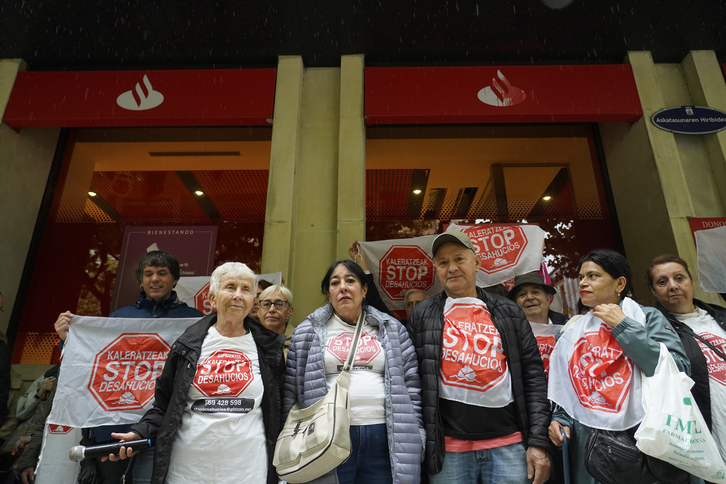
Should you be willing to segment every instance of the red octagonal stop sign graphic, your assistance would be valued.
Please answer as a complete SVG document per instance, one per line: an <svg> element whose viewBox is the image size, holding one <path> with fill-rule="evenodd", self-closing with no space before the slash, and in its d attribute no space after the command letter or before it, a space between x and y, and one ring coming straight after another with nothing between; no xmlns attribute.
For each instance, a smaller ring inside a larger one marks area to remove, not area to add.
<svg viewBox="0 0 726 484"><path fill-rule="evenodd" d="M381 349L380 345L376 343L376 336L363 330L360 337L355 359L353 365L367 365L380 353ZM343 364L347 360L348 356L354 336L353 332L345 332L330 340L327 347L327 351Z"/></svg>
<svg viewBox="0 0 726 484"><path fill-rule="evenodd" d="M122 411L142 408L153 399L156 380L161 373L170 349L169 345L156 333L127 333L120 336L98 353L95 358L93 370L88 388L100 405L107 411Z"/></svg>
<svg viewBox="0 0 726 484"><path fill-rule="evenodd" d="M194 295L195 308L202 312L205 316L212 312L211 304L208 299L208 296L210 284L209 282L200 288L200 290Z"/></svg>
<svg viewBox="0 0 726 484"><path fill-rule="evenodd" d="M630 390L633 371L631 360L626 357L610 332L602 323L598 332L587 333L575 343L574 350L569 363L569 372L571 383L582 405L588 408L608 413L616 413L620 411Z"/></svg>
<svg viewBox="0 0 726 484"><path fill-rule="evenodd" d="M702 341L698 341L701 350L706 359L709 378L723 385L726 385L726 365L721 357L714 351L704 343ZM720 336L715 335L709 332L704 332L699 335L716 348L726 352L726 339Z"/></svg>
<svg viewBox="0 0 726 484"><path fill-rule="evenodd" d="M470 238L481 261L481 270L489 275L515 266L519 261L528 242L527 238L522 228L514 225L493 225L489 227L470 227L463 230Z"/></svg>
<svg viewBox="0 0 726 484"><path fill-rule="evenodd" d="M219 396L237 397L253 382L253 376L250 359L243 352L235 350L217 350L211 354L198 364L193 383L194 387L207 397Z"/></svg>
<svg viewBox="0 0 726 484"><path fill-rule="evenodd" d="M411 289L417 289L425 292L433 286L435 274L432 260L420 247L411 245L393 245L380 260L379 265L378 287L393 301L402 301L407 291Z"/></svg>

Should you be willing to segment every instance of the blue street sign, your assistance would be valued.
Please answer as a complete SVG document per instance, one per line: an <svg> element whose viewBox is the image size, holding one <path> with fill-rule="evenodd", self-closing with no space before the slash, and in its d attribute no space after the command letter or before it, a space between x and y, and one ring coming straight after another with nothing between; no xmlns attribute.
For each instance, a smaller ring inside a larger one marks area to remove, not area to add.
<svg viewBox="0 0 726 484"><path fill-rule="evenodd" d="M716 109L708 107L692 106L681 106L679 107L672 107L661 110L652 115L651 122L657 127L665 131L681 134L695 135L712 134L726 129L726 112Z"/></svg>

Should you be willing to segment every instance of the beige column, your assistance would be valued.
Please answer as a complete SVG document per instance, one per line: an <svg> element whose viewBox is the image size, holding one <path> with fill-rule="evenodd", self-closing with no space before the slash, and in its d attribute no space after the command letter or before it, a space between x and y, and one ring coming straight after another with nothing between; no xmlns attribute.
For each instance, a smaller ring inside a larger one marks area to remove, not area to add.
<svg viewBox="0 0 726 484"><path fill-rule="evenodd" d="M299 160L301 109L302 111L303 69L302 57L296 56L282 56L278 62L270 162L264 235L261 268L262 273L270 273L280 271L290 287L295 181Z"/></svg>
<svg viewBox="0 0 726 484"><path fill-rule="evenodd" d="M654 113L666 107L693 104L682 67L676 64L654 64L650 52L630 52L626 59L632 66L644 114L642 118L631 126L624 123L601 123L601 129L611 183L626 252L633 267L636 290L645 303L652 299L642 276L655 256L665 253L677 254L688 262L694 276L697 280L697 263L695 246L687 218L695 216L716 216L703 214L703 207L723 205L703 167L703 137L678 135L661 130L653 125L650 119ZM696 297L712 302L718 301L718 296L706 294L697 289Z"/></svg>
<svg viewBox="0 0 726 484"><path fill-rule="evenodd" d="M0 226L0 290L4 298L4 312L0 317L0 330L6 331L9 317L12 312L45 189L59 135L59 128L45 128L23 129L18 133L5 124L0 122L0 218L2 222ZM16 59L0 60L0 119L5 110L17 73L24 69L24 62Z"/></svg>
<svg viewBox="0 0 726 484"><path fill-rule="evenodd" d="M726 111L726 84L724 76L714 51L691 51L681 63L686 81L690 92L693 104L700 106L706 106ZM721 208L726 207L726 130L715 134L703 136L712 173L721 199ZM708 176L707 172L702 175Z"/></svg>
<svg viewBox="0 0 726 484"><path fill-rule="evenodd" d="M300 322L312 311L323 304L325 299L320 290L320 282L328 266L336 259L338 201L338 146L340 118L340 68L309 68L304 70L300 126L299 156L295 180L293 218L291 270L289 276L290 286L294 293L295 309L293 324Z"/></svg>
<svg viewBox="0 0 726 484"><path fill-rule="evenodd" d="M349 55L341 57L340 118L338 168L338 229L336 254L338 259L349 258L348 249L355 240L365 240L366 220L366 164L364 110L364 55Z"/></svg>

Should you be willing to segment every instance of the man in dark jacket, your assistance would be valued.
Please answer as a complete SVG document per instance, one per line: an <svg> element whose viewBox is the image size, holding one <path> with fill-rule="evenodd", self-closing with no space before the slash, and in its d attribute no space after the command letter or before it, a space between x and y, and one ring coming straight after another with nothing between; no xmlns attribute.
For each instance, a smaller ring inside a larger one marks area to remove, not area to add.
<svg viewBox="0 0 726 484"><path fill-rule="evenodd" d="M551 298L556 294L556 289L552 286L545 283L542 275L536 272L524 274L515 277L514 286L509 292L507 296L510 300L514 301L523 311L528 320L533 323L563 325L567 322L567 317L560 313L551 310L550 307Z"/></svg>
<svg viewBox="0 0 726 484"><path fill-rule="evenodd" d="M470 482L523 483L530 479L539 484L548 479L550 466L548 428L551 416L543 367L536 340L522 311L512 301L487 293L476 285L476 275L481 263L468 236L460 232L446 232L437 237L432 244L434 267L445 291L418 304L411 314L409 328L417 353L422 384L423 418L426 432L425 467L431 484Z"/></svg>
<svg viewBox="0 0 726 484"><path fill-rule="evenodd" d="M109 318L131 318L136 319L151 318L199 318L203 316L200 311L179 300L174 289L180 277L180 264L171 254L161 251L149 251L141 258L135 273L141 289L137 301L132 305L121 308L110 314ZM111 432L127 432L131 425L113 425L84 429L84 439L90 438L92 443L116 442L111 436ZM106 483L115 483L120 481L126 467L126 463L114 462L96 460ZM150 479L153 454L151 449L140 454L134 466L136 481L146 482ZM55 329L61 340L61 345L66 340L72 316L71 312L67 311L60 315L55 324ZM132 481L127 479L128 484Z"/></svg>

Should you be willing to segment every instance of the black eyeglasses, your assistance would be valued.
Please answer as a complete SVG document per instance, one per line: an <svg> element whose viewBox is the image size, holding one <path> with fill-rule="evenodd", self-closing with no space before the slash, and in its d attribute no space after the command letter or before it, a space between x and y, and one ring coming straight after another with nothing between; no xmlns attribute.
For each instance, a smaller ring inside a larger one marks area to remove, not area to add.
<svg viewBox="0 0 726 484"><path fill-rule="evenodd" d="M288 305L289 303L286 301L275 301L274 303L270 301L264 300L259 302L259 306L263 309L267 310L268 309L274 304L275 308L280 311L285 309Z"/></svg>

